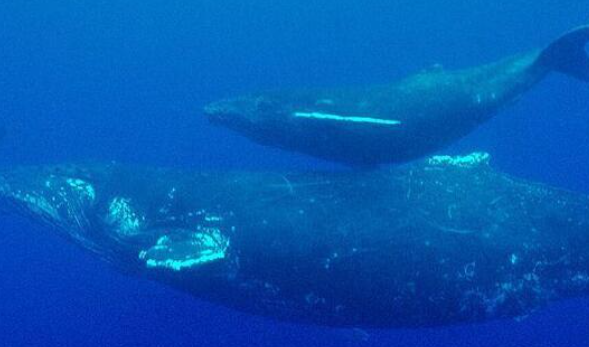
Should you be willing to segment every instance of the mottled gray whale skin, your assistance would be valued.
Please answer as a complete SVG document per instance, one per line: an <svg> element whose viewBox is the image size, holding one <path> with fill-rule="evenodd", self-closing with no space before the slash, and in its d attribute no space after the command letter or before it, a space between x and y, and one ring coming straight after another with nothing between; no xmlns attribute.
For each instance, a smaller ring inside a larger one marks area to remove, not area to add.
<svg viewBox="0 0 589 347"><path fill-rule="evenodd" d="M486 163L487 155L475 154L464 158L436 157L427 161L388 170L330 173L195 173L114 165L25 167L0 171L1 208L16 211L48 226L68 239L131 274L155 280L190 293L199 298L251 313L288 321L342 327L418 327L477 322L493 319L525 316L554 301L589 294L589 197L524 181L496 172Z"/></svg>
<svg viewBox="0 0 589 347"><path fill-rule="evenodd" d="M360 88L293 91L255 94L216 102L205 107L205 114L212 123L227 127L259 143L307 154L356 166L372 166L382 163L404 162L424 156L451 144L471 132L502 109L511 104L553 70L561 72L589 83L589 59L584 48L589 39L589 25L571 31L545 48L505 59L498 62L459 71L446 71L436 68L415 75L393 84Z"/></svg>

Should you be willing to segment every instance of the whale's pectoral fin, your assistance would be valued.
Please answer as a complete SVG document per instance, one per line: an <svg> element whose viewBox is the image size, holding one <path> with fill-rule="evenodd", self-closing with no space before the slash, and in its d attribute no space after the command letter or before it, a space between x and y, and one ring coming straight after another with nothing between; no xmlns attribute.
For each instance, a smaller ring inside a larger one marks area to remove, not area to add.
<svg viewBox="0 0 589 347"><path fill-rule="evenodd" d="M318 121L324 121L337 123L360 124L380 125L389 126L396 126L401 124L401 121L395 120L380 118L364 116L345 116L336 114L332 114L320 112L295 112L291 115L296 118L303 119Z"/></svg>
<svg viewBox="0 0 589 347"><path fill-rule="evenodd" d="M589 57L585 48L589 41L589 24L575 29L564 35L554 42L541 52L538 63L552 70L560 72L569 75L585 82L589 82Z"/></svg>

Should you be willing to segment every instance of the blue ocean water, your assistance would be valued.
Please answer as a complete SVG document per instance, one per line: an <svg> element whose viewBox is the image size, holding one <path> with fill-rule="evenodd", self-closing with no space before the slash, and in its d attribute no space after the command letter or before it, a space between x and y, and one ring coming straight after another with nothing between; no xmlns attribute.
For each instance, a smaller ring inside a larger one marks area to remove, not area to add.
<svg viewBox="0 0 589 347"><path fill-rule="evenodd" d="M490 62L507 55L545 45L570 28L588 22L589 0L555 2L522 0L499 3L470 0L435 2L430 0L396 1L283 1L255 0L248 2L229 0L175 1L59 1L31 2L7 0L0 2L0 120L8 127L0 158L3 166L80 161L113 161L189 168L294 169L337 168L335 164L256 145L226 130L209 126L201 113L202 106L217 99L256 90L297 87L351 85L388 82L437 63L450 69ZM521 321L501 321L478 325L431 329L363 331L292 325L255 317L214 306L151 282L121 275L99 261L24 219L3 216L0 231L0 346L359 346L589 346L589 300L580 299L557 304ZM479 149L492 153L494 166L510 174L589 194L589 87L561 75L553 75L492 121L444 153L460 153Z"/></svg>

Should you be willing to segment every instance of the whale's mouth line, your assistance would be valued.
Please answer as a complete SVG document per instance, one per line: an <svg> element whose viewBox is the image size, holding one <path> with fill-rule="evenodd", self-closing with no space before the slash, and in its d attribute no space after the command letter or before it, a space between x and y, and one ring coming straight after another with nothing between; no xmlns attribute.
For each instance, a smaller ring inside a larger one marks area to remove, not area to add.
<svg viewBox="0 0 589 347"><path fill-rule="evenodd" d="M294 112L293 115L294 117L303 118L323 120L344 122L361 123L365 123L383 125L399 125L402 123L400 121L369 117L353 116L343 116L334 114L330 114L317 112Z"/></svg>

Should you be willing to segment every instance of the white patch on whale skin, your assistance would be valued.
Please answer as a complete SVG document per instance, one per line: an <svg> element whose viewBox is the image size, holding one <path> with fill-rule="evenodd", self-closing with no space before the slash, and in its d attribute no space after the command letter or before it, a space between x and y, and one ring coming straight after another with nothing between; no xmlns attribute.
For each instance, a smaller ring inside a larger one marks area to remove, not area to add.
<svg viewBox="0 0 589 347"><path fill-rule="evenodd" d="M93 203L96 197L96 193L93 186L87 182L83 180L75 178L68 178L63 181L60 177L50 176L44 183L44 188L37 191L35 190L28 191L17 190L11 193L9 185L5 184L0 188L1 192L24 204L29 210L46 218L55 222L63 222L63 218L69 218L77 221L82 213L82 209L87 205Z"/></svg>
<svg viewBox="0 0 589 347"><path fill-rule="evenodd" d="M161 268L179 271L215 261L224 259L229 245L229 240L223 236L220 230L216 228L199 228L197 232L192 233L184 238L179 239L165 235L159 238L154 246L139 253L139 259L143 260L147 268Z"/></svg>
<svg viewBox="0 0 589 347"><path fill-rule="evenodd" d="M57 222L61 221L61 217L56 207L52 204L43 196L35 192L28 193L24 193L18 190L12 197L19 201L23 202L31 212L47 217L52 220Z"/></svg>
<svg viewBox="0 0 589 347"><path fill-rule="evenodd" d="M490 154L483 152L475 152L465 156L434 156L428 159L428 164L432 166L452 166L464 168L470 168L477 167L481 165L488 164L490 159Z"/></svg>
<svg viewBox="0 0 589 347"><path fill-rule="evenodd" d="M94 188L92 185L85 181L80 179L74 178L69 178L65 180L67 181L66 182L70 187L78 192L84 197L90 200L90 201L94 201L96 197L96 193Z"/></svg>
<svg viewBox="0 0 589 347"><path fill-rule="evenodd" d="M322 113L318 112L294 112L293 116L300 118L304 118L335 121L357 123L365 123L381 125L399 125L402 123L397 120L389 120L385 119L368 117L350 116L343 116L339 115Z"/></svg>
<svg viewBox="0 0 589 347"><path fill-rule="evenodd" d="M145 218L138 215L131 205L131 200L126 198L116 197L110 202L108 209L108 214L106 218L106 222L117 229L118 234L122 236L132 236L138 234L140 231Z"/></svg>

